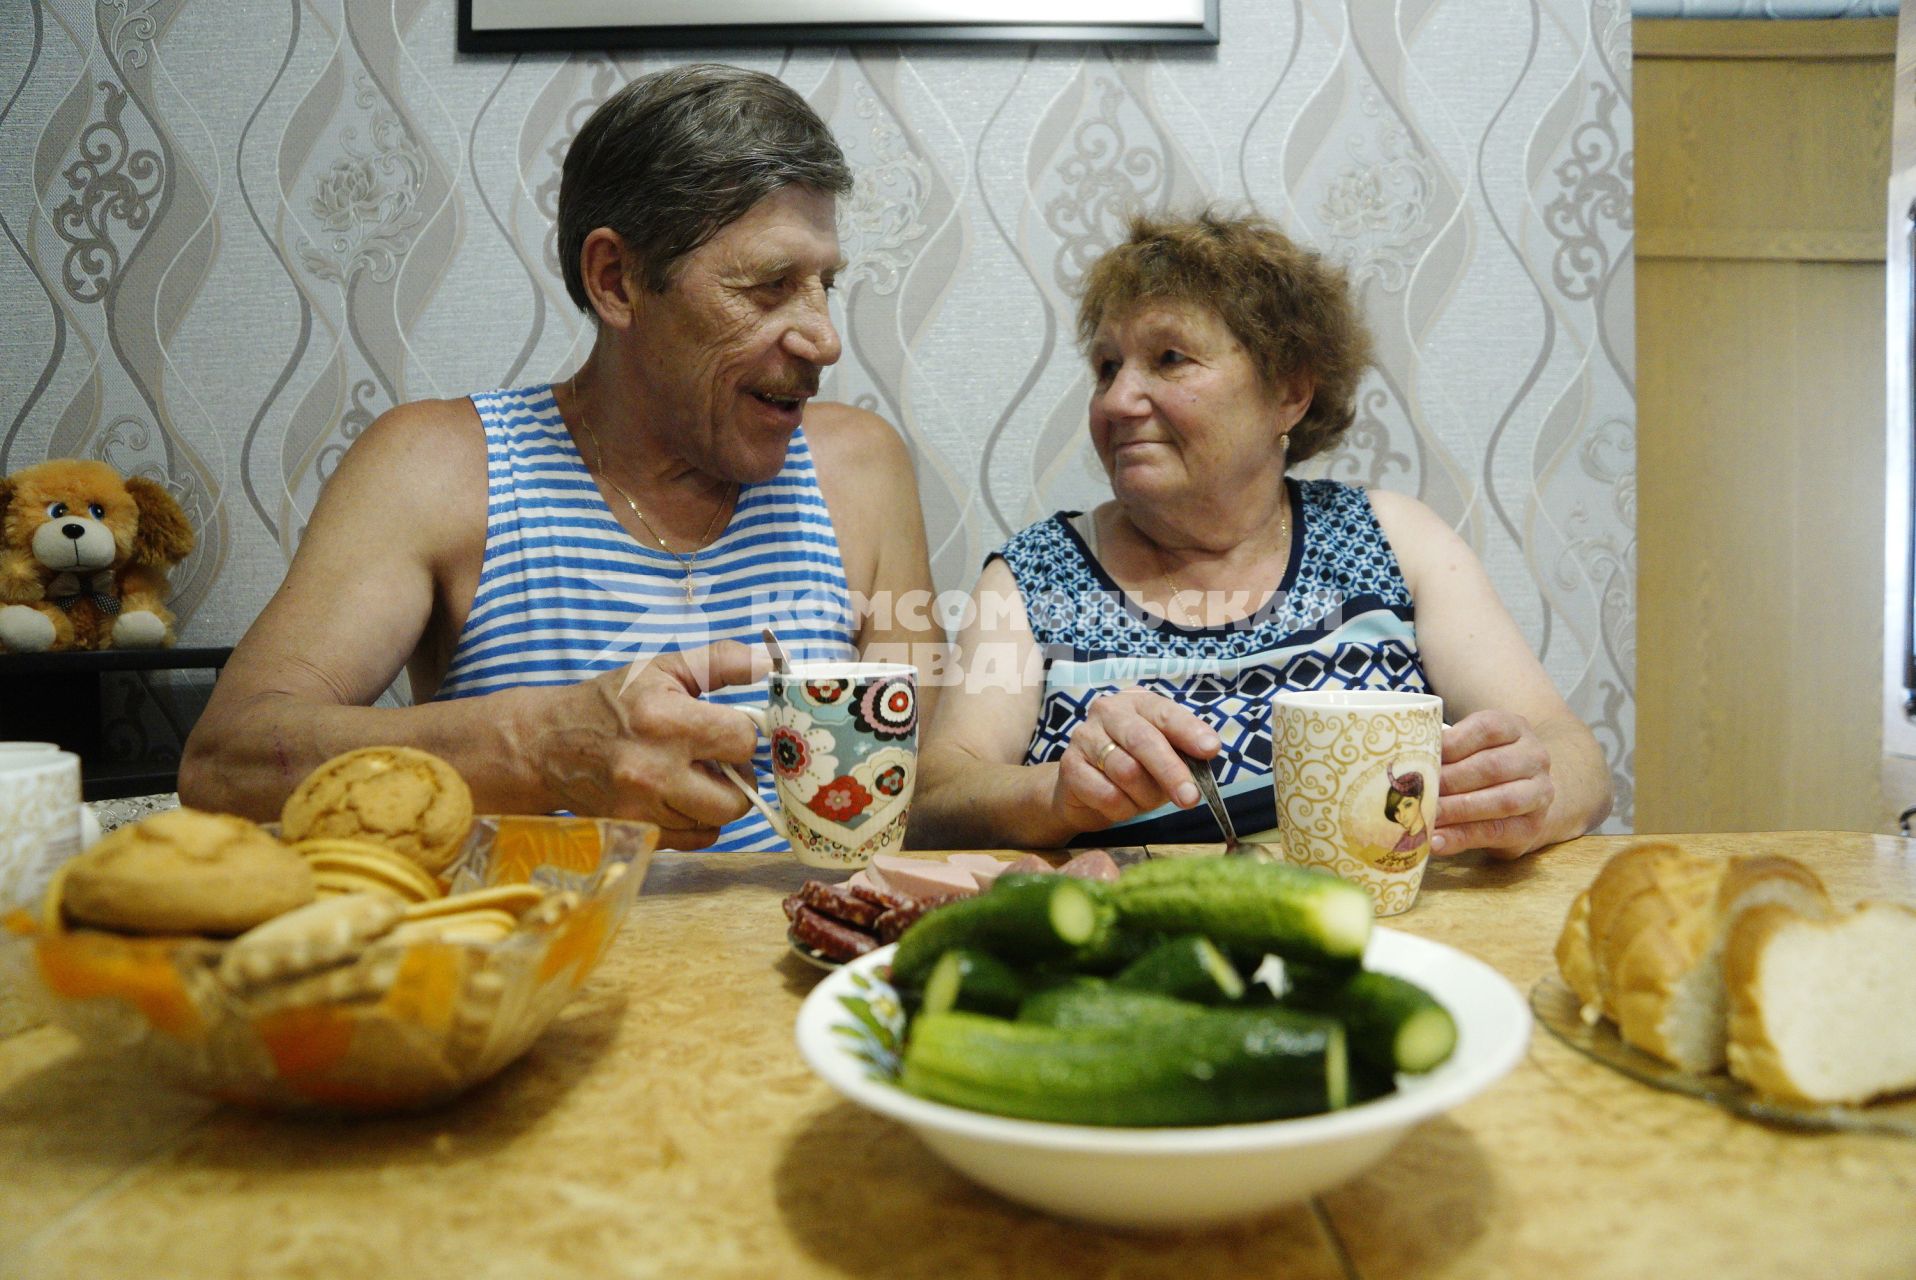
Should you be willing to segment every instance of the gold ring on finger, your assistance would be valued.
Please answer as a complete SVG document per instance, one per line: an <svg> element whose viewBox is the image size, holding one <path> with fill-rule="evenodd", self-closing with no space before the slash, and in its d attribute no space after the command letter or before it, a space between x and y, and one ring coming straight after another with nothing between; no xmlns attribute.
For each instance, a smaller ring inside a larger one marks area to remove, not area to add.
<svg viewBox="0 0 1916 1280"><path fill-rule="evenodd" d="M1094 762L1101 772L1105 771L1107 758L1111 752L1118 749L1119 744L1113 740L1107 742L1097 755Z"/></svg>

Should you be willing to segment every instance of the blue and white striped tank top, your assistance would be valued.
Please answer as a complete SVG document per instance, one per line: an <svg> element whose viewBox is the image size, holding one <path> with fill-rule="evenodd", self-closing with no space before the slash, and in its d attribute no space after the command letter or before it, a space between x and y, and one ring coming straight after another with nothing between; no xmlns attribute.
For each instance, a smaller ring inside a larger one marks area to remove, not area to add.
<svg viewBox="0 0 1916 1280"><path fill-rule="evenodd" d="M1061 513L1019 532L999 552L1015 578L1044 661L1045 692L1024 763L1047 763L1061 757L1096 696L1130 687L1156 691L1188 707L1218 731L1224 750L1213 764L1235 828L1243 836L1277 826L1268 710L1271 694L1287 689L1366 688L1427 691L1416 642L1412 598L1364 490L1330 480L1287 481L1295 537L1284 576L1268 603L1250 618L1213 628L1184 628L1142 610L1116 584L1069 521L1075 512ZM1084 834L1076 843L1121 844L1211 842L1221 838L1205 806L1184 810L1168 804L1113 828Z"/></svg>
<svg viewBox="0 0 1916 1280"><path fill-rule="evenodd" d="M549 385L471 396L484 428L488 459L487 531L480 582L436 698L473 697L513 687L577 683L631 662L724 639L756 644L762 628L772 626L796 660L840 660L855 657L853 604L832 524L803 431L794 432L781 472L769 481L742 485L731 520L716 540L696 555L696 599L686 603L682 562L633 538L613 517L567 430ZM755 810L724 828L714 850L784 850L788 844ZM714 704L765 704L762 683L717 691L708 697ZM762 742L754 762L760 793L776 808L769 750Z"/></svg>

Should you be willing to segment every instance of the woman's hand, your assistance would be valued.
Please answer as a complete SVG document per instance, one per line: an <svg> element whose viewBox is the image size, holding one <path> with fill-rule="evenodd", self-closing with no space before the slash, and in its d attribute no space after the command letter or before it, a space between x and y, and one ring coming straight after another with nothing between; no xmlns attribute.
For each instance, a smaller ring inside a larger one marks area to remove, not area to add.
<svg viewBox="0 0 1916 1280"><path fill-rule="evenodd" d="M1473 713L1443 732L1437 827L1432 837L1431 854L1444 856L1480 847L1501 858L1517 858L1546 842L1547 821L1556 796L1549 751L1527 718L1507 711L1489 710Z"/></svg>
<svg viewBox="0 0 1916 1280"><path fill-rule="evenodd" d="M1094 830L1122 822L1172 801L1182 808L1194 807L1202 799L1178 750L1204 760L1216 755L1223 745L1215 732L1190 710L1156 693L1134 690L1097 696L1060 760L1051 802L1054 812L1078 831Z"/></svg>

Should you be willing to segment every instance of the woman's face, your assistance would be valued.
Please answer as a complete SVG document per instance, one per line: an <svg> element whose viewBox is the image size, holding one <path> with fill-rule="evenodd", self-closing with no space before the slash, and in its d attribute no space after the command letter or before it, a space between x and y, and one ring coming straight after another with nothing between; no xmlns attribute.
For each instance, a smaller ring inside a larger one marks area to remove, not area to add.
<svg viewBox="0 0 1916 1280"><path fill-rule="evenodd" d="M1270 485L1281 468L1280 439L1303 414L1309 398L1286 400L1266 385L1246 349L1210 309L1188 303L1146 302L1101 323L1089 351L1095 383L1088 414L1092 443L1120 500L1143 503L1212 499L1247 484Z"/></svg>
<svg viewBox="0 0 1916 1280"><path fill-rule="evenodd" d="M1418 799L1408 793L1394 796L1392 803L1392 818L1400 825L1408 828L1420 818Z"/></svg>

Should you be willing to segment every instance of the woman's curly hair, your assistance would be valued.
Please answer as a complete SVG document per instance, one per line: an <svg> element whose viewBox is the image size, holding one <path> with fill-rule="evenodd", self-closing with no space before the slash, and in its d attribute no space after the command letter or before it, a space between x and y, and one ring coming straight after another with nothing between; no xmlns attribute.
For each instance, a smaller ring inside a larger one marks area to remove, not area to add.
<svg viewBox="0 0 1916 1280"><path fill-rule="evenodd" d="M1290 434L1288 461L1299 462L1333 445L1355 419L1357 385L1371 360L1371 339L1350 293L1344 272L1316 253L1295 244L1274 223L1258 215L1230 216L1210 207L1193 217L1135 215L1122 242L1104 254L1086 274L1078 311L1078 336L1087 351L1102 323L1147 302L1189 303L1214 311L1246 349L1267 385L1279 392L1300 375L1312 380L1313 400Z"/></svg>

